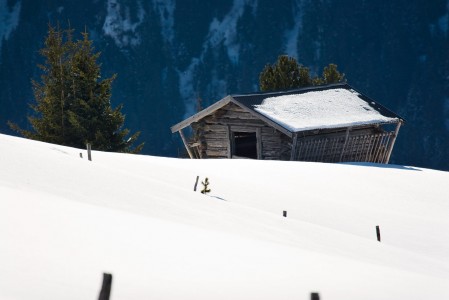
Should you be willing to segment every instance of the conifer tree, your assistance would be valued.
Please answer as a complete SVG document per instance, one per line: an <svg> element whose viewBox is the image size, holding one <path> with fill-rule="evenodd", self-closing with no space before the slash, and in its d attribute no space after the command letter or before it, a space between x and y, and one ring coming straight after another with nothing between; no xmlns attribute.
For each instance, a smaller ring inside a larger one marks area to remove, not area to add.
<svg viewBox="0 0 449 300"><path fill-rule="evenodd" d="M44 48L40 50L40 54L45 58L44 64L39 66L43 73L40 82L32 81L36 104L30 105L36 114L28 118L33 130L31 131L20 129L17 125L11 124L11 127L26 137L37 140L74 147L84 148L86 143L90 143L93 149L105 151L139 153L143 147L143 143L132 149L132 145L138 138L140 131L128 137L129 129L122 129L126 117L121 113L122 105L113 109L110 104L111 88L115 75L109 78L101 79L100 66L97 62L100 53L95 53L87 32L82 33L82 39L73 41L73 29L64 30L50 25Z"/></svg>
<svg viewBox="0 0 449 300"><path fill-rule="evenodd" d="M266 65L259 78L260 86L261 91L285 90L295 88L307 86L311 85L311 80L309 72L309 69L301 65L294 58L282 55L278 57L276 64L270 65Z"/></svg>
<svg viewBox="0 0 449 300"><path fill-rule="evenodd" d="M270 91L285 90L310 86L344 82L345 80L344 74L340 73L337 69L337 65L331 64L324 68L322 76L313 78L310 75L310 69L298 63L296 59L281 54L273 65L266 65L260 75L259 79L260 91Z"/></svg>
<svg viewBox="0 0 449 300"><path fill-rule="evenodd" d="M332 63L325 67L322 74L322 78L323 84L329 84L342 82L346 81L344 73L340 73L337 69L337 65Z"/></svg>

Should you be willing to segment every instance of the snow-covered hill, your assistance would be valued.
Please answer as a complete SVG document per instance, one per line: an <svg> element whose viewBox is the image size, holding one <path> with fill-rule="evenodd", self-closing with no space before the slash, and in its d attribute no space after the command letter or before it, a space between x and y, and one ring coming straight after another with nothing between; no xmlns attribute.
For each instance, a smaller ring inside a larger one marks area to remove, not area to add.
<svg viewBox="0 0 449 300"><path fill-rule="evenodd" d="M449 299L449 173L403 166L360 165L242 160L185 160L159 157L93 152L93 161L88 161L84 150L71 148L0 135L0 299L97 299L103 272L110 272L114 275L111 299L310 299L310 292L319 292L322 299ZM212 192L206 196L192 190L198 174L201 180L208 176ZM381 226L382 243L376 241L375 225ZM287 218L282 217L282 210L288 211Z"/></svg>

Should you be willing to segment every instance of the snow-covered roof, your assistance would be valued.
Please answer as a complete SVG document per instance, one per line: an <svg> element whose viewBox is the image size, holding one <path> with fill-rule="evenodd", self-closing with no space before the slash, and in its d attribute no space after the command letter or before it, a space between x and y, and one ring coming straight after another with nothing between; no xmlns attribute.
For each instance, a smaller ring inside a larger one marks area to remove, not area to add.
<svg viewBox="0 0 449 300"><path fill-rule="evenodd" d="M351 89L338 88L318 91L311 91L306 93L294 94L265 98L260 105L255 105L254 110L258 112L289 130L293 132L308 130L330 128L337 128L369 124L389 123L398 121L398 117L391 117L385 116L360 97L362 95Z"/></svg>
<svg viewBox="0 0 449 300"><path fill-rule="evenodd" d="M264 93L249 95L240 95L232 96L237 102L263 117L281 126L291 132L332 128L340 128L364 125L391 123L399 122L402 118L373 100L359 93L347 84L343 83L325 86L304 88L285 92L280 92Z"/></svg>
<svg viewBox="0 0 449 300"><path fill-rule="evenodd" d="M171 127L172 132L176 132L221 108L231 102L235 103L281 131L289 135L295 132L309 130L333 128L340 128L375 124L396 123L404 119L373 100L359 93L345 83L340 83L324 86L310 87L286 91L239 95L230 95L217 102L196 114Z"/></svg>

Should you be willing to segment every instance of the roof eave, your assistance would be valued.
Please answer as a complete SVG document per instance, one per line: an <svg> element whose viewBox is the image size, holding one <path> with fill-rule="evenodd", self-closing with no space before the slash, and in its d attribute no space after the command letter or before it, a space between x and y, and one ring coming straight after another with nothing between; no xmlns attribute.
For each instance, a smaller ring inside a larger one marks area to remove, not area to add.
<svg viewBox="0 0 449 300"><path fill-rule="evenodd" d="M318 130L328 130L326 129L333 130L341 130L349 128L354 128L352 129L367 127L365 126L370 126L368 127L379 125L377 126L384 125L401 123L405 122L401 118L397 118L395 119L390 121L378 122L371 123L369 122L361 124L353 125L340 126L332 127L321 127L311 128L299 130L294 131L294 133L298 133L302 132L307 133L305 132L310 132Z"/></svg>
<svg viewBox="0 0 449 300"><path fill-rule="evenodd" d="M215 103L199 112L180 122L170 128L172 133L178 132L180 130L199 120L212 113L221 108L229 103L233 100L231 96L228 96L224 98Z"/></svg>

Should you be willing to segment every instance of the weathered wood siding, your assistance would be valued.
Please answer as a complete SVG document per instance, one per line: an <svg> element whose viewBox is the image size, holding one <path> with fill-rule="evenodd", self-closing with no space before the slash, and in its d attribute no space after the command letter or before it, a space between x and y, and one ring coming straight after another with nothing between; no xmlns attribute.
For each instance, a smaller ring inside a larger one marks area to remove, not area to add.
<svg viewBox="0 0 449 300"><path fill-rule="evenodd" d="M269 126L264 122L233 103L228 104L212 114L203 118L197 122L192 124L193 130L197 132L198 142L199 142L198 151L201 158L228 158L230 149L230 142L229 131L253 131L260 130L261 159L271 160L288 159L290 152L289 138L275 129Z"/></svg>
<svg viewBox="0 0 449 300"><path fill-rule="evenodd" d="M387 163L387 157L391 139L394 134L393 132L384 132L374 127L361 130L352 130L347 133L342 131L335 133L298 138L296 150L295 160L305 161L326 162L366 162Z"/></svg>

